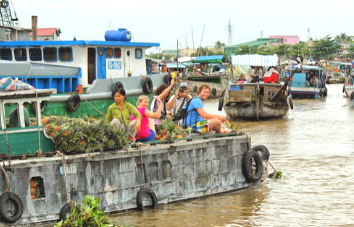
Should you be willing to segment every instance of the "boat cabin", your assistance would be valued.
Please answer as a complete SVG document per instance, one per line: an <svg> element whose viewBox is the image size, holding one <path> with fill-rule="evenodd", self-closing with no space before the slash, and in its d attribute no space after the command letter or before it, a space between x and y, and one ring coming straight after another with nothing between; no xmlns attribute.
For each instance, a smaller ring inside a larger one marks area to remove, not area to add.
<svg viewBox="0 0 354 227"><path fill-rule="evenodd" d="M130 42L131 34L125 29L119 29L117 34L111 31L106 32L106 41L88 41L84 40L64 41L4 41L0 42L0 65L1 67L0 78L8 77L21 79L38 89L46 89L55 88L59 92L74 92L79 84L85 87L89 87L95 80L104 79L109 79L147 75L145 52L147 48L159 46L159 43Z"/></svg>

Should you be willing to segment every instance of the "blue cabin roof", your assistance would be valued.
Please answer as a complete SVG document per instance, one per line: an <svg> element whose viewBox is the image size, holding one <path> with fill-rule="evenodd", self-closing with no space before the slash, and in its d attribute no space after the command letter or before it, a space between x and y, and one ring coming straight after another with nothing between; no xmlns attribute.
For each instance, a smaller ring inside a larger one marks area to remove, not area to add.
<svg viewBox="0 0 354 227"><path fill-rule="evenodd" d="M325 68L321 66L311 65L302 65L302 69L305 70L324 70ZM297 67L297 65L293 65L292 67L291 65L291 70L295 70Z"/></svg>
<svg viewBox="0 0 354 227"><path fill-rule="evenodd" d="M71 46L75 45L79 45L83 46L87 45L94 46L123 46L144 47L159 47L161 43L155 43L133 42L111 41L94 41L78 40L74 41L68 40L61 40L59 41L0 41L0 47L27 46L56 46L71 45Z"/></svg>
<svg viewBox="0 0 354 227"><path fill-rule="evenodd" d="M192 62L195 63L222 63L224 58L224 55L214 55L210 56L199 56L195 58Z"/></svg>

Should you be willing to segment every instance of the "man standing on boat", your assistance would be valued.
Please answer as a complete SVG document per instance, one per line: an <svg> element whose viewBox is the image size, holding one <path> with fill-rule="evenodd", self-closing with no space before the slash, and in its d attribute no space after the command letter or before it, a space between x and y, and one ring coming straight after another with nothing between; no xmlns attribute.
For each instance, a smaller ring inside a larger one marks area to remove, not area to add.
<svg viewBox="0 0 354 227"><path fill-rule="evenodd" d="M171 112L174 113L175 109L184 99L188 100L192 98L192 96L187 93L189 93L189 89L187 83L185 82L181 82L178 89L176 90L175 95L171 96L166 106L166 109Z"/></svg>
<svg viewBox="0 0 354 227"><path fill-rule="evenodd" d="M254 72L254 68L255 68L254 66L250 66L250 67L246 72L246 80L249 84L250 83L255 75Z"/></svg>
<svg viewBox="0 0 354 227"><path fill-rule="evenodd" d="M228 133L229 131L222 129L221 124L226 122L226 117L219 115L213 115L206 112L203 108L203 103L208 97L210 93L210 87L206 84L202 84L198 90L198 94L190 103L187 109L187 116L183 122L183 126L192 127L193 131L201 133L207 133L213 131L217 133Z"/></svg>

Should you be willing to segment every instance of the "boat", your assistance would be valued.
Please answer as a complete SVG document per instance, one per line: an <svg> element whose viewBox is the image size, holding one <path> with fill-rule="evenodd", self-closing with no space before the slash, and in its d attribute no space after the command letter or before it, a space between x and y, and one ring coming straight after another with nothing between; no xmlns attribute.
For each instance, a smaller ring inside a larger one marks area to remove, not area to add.
<svg viewBox="0 0 354 227"><path fill-rule="evenodd" d="M327 96L326 79L326 70L324 67L316 65L301 65L301 71L294 72L293 78L290 84L290 93L295 100L295 98L306 99L321 98ZM310 84L310 78L313 74L316 78L318 83L314 84ZM298 65L291 66L292 72L299 69Z"/></svg>
<svg viewBox="0 0 354 227"><path fill-rule="evenodd" d="M343 86L343 93L347 94L346 95L346 97L350 98L350 100L353 100L354 98L354 76L352 75L350 76L346 79L346 81Z"/></svg>
<svg viewBox="0 0 354 227"><path fill-rule="evenodd" d="M292 100L288 93L287 86L292 76L290 76L284 84L263 83L263 81L255 83L247 83L229 82L219 100L219 105L218 109L220 112L223 108L227 116L234 119L250 119L255 120L284 117L288 112L288 110L293 108ZM278 59L277 55L236 55L232 57L232 64L239 66L264 66L266 67L278 65Z"/></svg>
<svg viewBox="0 0 354 227"><path fill-rule="evenodd" d="M56 89L57 93L51 95L50 100L40 102L42 115L65 115L69 117L81 117L88 114L94 118L105 114L109 105L113 102L113 93L118 88L123 86L126 91L127 101L135 104L138 96L144 94L151 96L154 89L164 82L169 83L171 79L170 75L159 73L148 74L148 69L145 54L146 49L159 46L159 43L131 42L131 32L123 28L116 30L110 30L105 32L105 41L85 40L33 41L0 41L0 79L9 77L13 79L17 78L31 85L37 89ZM36 102L33 102L28 108L31 117L35 117ZM6 106L6 115L15 107L11 105L10 107Z"/></svg>
<svg viewBox="0 0 354 227"><path fill-rule="evenodd" d="M251 141L249 137L240 132L236 132L225 134L216 134L190 135L186 138L151 142L125 146L121 149L115 148L98 152L66 154L65 150L48 153L37 152L20 158L13 156L12 149L15 145L25 151L31 146L39 146L39 149L50 142L47 137L43 137L43 127L38 126L37 130L24 128L7 129L4 124L3 133L7 142L7 153L1 156L0 193L0 226L26 226L37 223L66 219L74 202L78 203L87 195L91 195L100 199L100 207L104 212L109 213L133 209L144 210L148 208L157 209L158 205L238 190L242 190L252 186L265 179L268 175L267 164L269 157L269 151L264 145L251 146ZM14 101L15 97L22 98L26 97L26 101L37 100L47 101L51 96L52 90L39 90L36 95L34 91L16 91L9 94L13 98L3 99L2 108L8 102ZM35 134L26 142L22 142L30 133ZM17 140L6 139L6 135L16 137ZM40 119L40 112L38 107L38 119Z"/></svg>

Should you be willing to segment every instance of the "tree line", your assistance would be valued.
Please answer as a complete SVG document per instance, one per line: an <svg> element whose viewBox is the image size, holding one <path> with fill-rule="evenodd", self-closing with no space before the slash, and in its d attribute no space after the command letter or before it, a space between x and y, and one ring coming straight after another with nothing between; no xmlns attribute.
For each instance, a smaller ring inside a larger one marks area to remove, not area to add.
<svg viewBox="0 0 354 227"><path fill-rule="evenodd" d="M342 52L343 49L341 44L345 43L350 45L346 50L348 54L344 54L348 58L354 58L354 45L349 44L354 43L354 36L348 36L344 33L342 33L334 37L328 35L323 38L314 40L310 39L311 42L295 44L296 45L283 44L275 46L268 46L264 45L257 47L252 47L247 45L239 46L237 50L233 51L232 54L240 55L247 54L254 54L271 55L276 54L280 56L281 55L288 57L296 56L311 57L316 60L318 60L322 58L328 60L332 60L337 57L344 55ZM223 48L226 45L218 40L212 48L205 47L201 47L197 48L195 52L189 56L193 57L200 56L220 55L224 55L228 56L224 53ZM158 54L152 54L151 58L152 57L160 59ZM164 55L166 59L167 57L173 57L173 55L169 56Z"/></svg>

